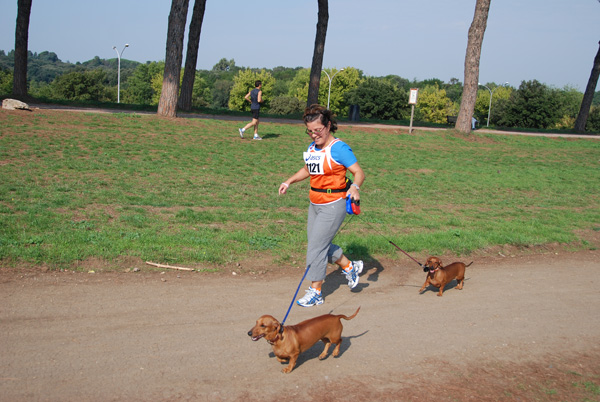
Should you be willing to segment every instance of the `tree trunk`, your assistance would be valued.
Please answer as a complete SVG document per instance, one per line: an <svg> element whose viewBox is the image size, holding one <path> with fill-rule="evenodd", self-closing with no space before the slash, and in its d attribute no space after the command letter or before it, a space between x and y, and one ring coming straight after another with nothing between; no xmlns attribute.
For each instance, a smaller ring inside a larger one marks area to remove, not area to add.
<svg viewBox="0 0 600 402"><path fill-rule="evenodd" d="M28 33L32 0L18 0L18 11L16 23L15 40L14 65L13 80L13 89L12 94L16 97L24 98L27 97L27 75L28 53Z"/></svg>
<svg viewBox="0 0 600 402"><path fill-rule="evenodd" d="M585 132L585 128L589 114L590 109L600 74L600 47L595 57L593 66L584 95L579 112L574 125L575 131L581 133Z"/></svg>
<svg viewBox="0 0 600 402"><path fill-rule="evenodd" d="M328 0L318 0L318 19L316 36L313 57L308 91L307 106L318 103L318 98L324 51L328 20Z"/></svg>
<svg viewBox="0 0 600 402"><path fill-rule="evenodd" d="M175 117L176 113L179 87L179 82L181 71L183 43L186 23L189 0L173 0L169 17L166 50L164 74L161 94L158 106L158 115L170 117Z"/></svg>
<svg viewBox="0 0 600 402"><path fill-rule="evenodd" d="M203 19L205 11L206 0L195 0L194 8L189 30L188 43L185 66L178 106L180 110L188 111L191 110L193 87L195 79L199 45L200 38Z"/></svg>
<svg viewBox="0 0 600 402"><path fill-rule="evenodd" d="M482 46L491 0L477 0L474 16L468 35L468 41L465 59L464 84L461 104L455 128L461 132L466 133L471 133L472 120L476 99L478 87L480 58Z"/></svg>

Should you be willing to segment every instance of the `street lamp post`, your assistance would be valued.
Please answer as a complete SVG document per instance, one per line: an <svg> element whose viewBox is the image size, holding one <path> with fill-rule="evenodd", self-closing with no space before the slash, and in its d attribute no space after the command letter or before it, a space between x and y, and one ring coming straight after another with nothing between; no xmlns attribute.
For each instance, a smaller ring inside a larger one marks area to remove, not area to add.
<svg viewBox="0 0 600 402"><path fill-rule="evenodd" d="M328 101L327 104L327 109L329 109L330 103L330 98L332 81L333 79L339 72L344 71L344 68L342 68L342 69L338 71L330 77L328 73L324 70L323 71L327 76L329 80Z"/></svg>
<svg viewBox="0 0 600 402"><path fill-rule="evenodd" d="M118 62L118 94L117 92L118 98L118 103L120 103L120 64L121 56L125 49L125 48L129 47L129 44L126 44L120 54L115 46L113 46L113 48L117 54Z"/></svg>
<svg viewBox="0 0 600 402"><path fill-rule="evenodd" d="M487 86L480 83L479 84L479 85L485 87L490 93L490 98L488 112L487 123L487 127L489 127L491 111L491 108L493 93L496 89L500 87L499 85L492 90L488 87ZM500 86L502 86L508 85L510 83L506 82L505 83Z"/></svg>

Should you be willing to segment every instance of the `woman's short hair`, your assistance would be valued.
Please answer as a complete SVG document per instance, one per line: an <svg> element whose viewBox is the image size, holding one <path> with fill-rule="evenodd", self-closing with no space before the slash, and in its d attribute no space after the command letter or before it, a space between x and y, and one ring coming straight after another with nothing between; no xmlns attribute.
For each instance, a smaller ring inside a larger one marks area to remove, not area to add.
<svg viewBox="0 0 600 402"><path fill-rule="evenodd" d="M331 124L329 131L334 134L337 129L337 122L332 112L323 106L317 104L313 104L305 109L303 117L303 121L306 123L312 122L319 118L320 122L326 127L328 123L332 123Z"/></svg>

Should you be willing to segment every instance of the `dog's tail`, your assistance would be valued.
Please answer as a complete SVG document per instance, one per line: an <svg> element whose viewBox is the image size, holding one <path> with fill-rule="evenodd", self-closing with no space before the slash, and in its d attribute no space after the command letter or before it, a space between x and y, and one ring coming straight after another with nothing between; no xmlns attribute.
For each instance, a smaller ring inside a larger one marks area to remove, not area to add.
<svg viewBox="0 0 600 402"><path fill-rule="evenodd" d="M472 265L473 264L473 260L472 262L465 266L466 267L468 267Z"/></svg>
<svg viewBox="0 0 600 402"><path fill-rule="evenodd" d="M351 316L350 317L343 315L339 315L337 316L346 320L350 320L354 318L358 313L360 309L360 306L359 306L355 313Z"/></svg>

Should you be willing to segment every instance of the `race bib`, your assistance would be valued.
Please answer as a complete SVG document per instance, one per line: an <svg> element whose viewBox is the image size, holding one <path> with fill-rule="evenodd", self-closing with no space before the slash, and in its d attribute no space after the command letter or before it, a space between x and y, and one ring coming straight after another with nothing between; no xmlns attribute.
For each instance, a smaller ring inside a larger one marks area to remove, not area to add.
<svg viewBox="0 0 600 402"><path fill-rule="evenodd" d="M326 155L324 153L304 152L304 158L308 171L310 175L324 175L324 164Z"/></svg>

